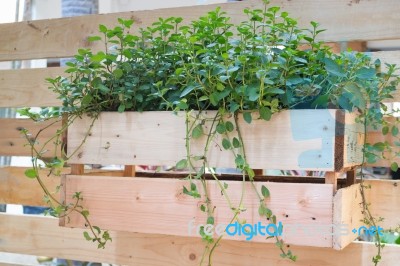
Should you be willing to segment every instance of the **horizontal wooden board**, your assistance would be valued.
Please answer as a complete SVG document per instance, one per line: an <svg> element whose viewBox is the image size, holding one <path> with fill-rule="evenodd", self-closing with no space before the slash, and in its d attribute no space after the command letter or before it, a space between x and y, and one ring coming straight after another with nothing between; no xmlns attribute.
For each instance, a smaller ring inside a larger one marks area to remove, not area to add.
<svg viewBox="0 0 400 266"><path fill-rule="evenodd" d="M57 220L46 217L35 217L8 215L0 214L0 251L38 255L87 261L96 261L128 265L155 266L179 266L183 265L198 266L204 249L204 244L200 239L183 237L119 232L110 232L113 240L104 250L98 249L93 243L83 240L83 229L74 229L58 227ZM291 246L292 251L299 257L295 264L279 257L279 250L272 244L256 243L222 240L221 245L216 249L212 265L222 266L264 265L278 266L313 266L328 265L332 266L355 265L368 265L372 258L376 253L376 248L373 243L356 242L349 245L345 250L337 251L332 249ZM378 265L385 266L394 266L398 261L398 255L400 251L400 247L395 245L386 245L382 252L382 262Z"/></svg>
<svg viewBox="0 0 400 266"><path fill-rule="evenodd" d="M204 203L204 199L195 199L182 193L183 186L189 186L189 181L152 178L153 179L134 177L136 178L88 176L74 176L66 175L65 180L65 199L67 203L72 202L72 196L76 191L81 191L84 199L83 205L90 210L92 223L107 229L132 232L165 234L181 236L199 236L196 231L197 226L205 223L207 218L205 214L199 210L199 206ZM332 185L324 184L308 184L257 182L256 187L260 194L262 184L267 186L273 196L266 201L267 205L277 216L284 226L283 233L285 241L290 244L310 246L332 247L331 227L332 221ZM215 225L235 223L235 221L231 221L233 214L215 181L208 181L209 195L215 210ZM239 219L243 220L252 225L260 222L265 225L270 223L266 220L259 217L258 210L259 201L250 183L247 183L243 205L246 210L239 215ZM227 193L234 207L238 207L240 200L242 188L242 181L224 181L228 186ZM81 227L85 224L81 216L73 214L63 225L70 227ZM308 235L303 228L311 228L320 225L325 226L326 231ZM259 234L250 241L255 242L266 242L265 238ZM243 236L224 236L228 239L243 240L247 237ZM203 191L201 184L196 182L199 192ZM301 229L288 229L297 225L302 225Z"/></svg>
<svg viewBox="0 0 400 266"><path fill-rule="evenodd" d="M397 228L400 224L400 180L388 180L384 181L380 180L369 180L365 183L372 188L365 189L365 192L367 199L371 205L370 209L374 217L378 218L381 217L385 219L377 224L386 230L393 229Z"/></svg>
<svg viewBox="0 0 400 266"><path fill-rule="evenodd" d="M185 113L181 112L177 114L170 112L128 112L124 113L106 112L100 115L89 135L87 131L92 121L91 117L75 121L69 129L68 140L68 154L72 154L80 145L85 136L88 135L82 148L70 159L70 163L79 164L111 164L134 165L164 165L173 166L180 160L186 158L185 138L186 136ZM239 114L239 125L242 135L248 163L255 169L283 169L287 170L300 169L329 171L338 170L344 165L355 165L360 158L348 156L343 160L343 152L350 147L357 149L362 147L356 143L344 143L343 136L340 143L334 140L342 134L344 130L336 132L336 110L290 110L275 114L270 121L259 120L257 114L253 113L253 123L247 124ZM223 138L217 134L206 155L210 167L235 167L235 160L232 151L225 151L221 144ZM205 135L200 138L190 141L190 153L195 156L204 156L204 150L206 139ZM215 112L209 111L202 114L204 132L209 132L212 123L209 119L215 117ZM353 124L346 124L345 127L355 128ZM234 130L229 138L237 137ZM337 154L340 158L334 160ZM338 145L342 149L336 149ZM341 161L338 165L334 163ZM233 117L227 119L233 120Z"/></svg>
<svg viewBox="0 0 400 266"><path fill-rule="evenodd" d="M242 2L203 6L199 6L129 12L86 16L71 18L31 21L0 25L0 41L0 61L27 59L52 58L59 57L69 57L75 54L78 48L92 48L96 50L103 49L103 45L99 44L94 45L87 42L87 37L98 33L98 24L104 24L110 27L116 26L117 18L132 18L140 28L151 24L159 17L182 16L187 21L193 20L220 5L232 18L232 22L236 23L248 19L241 10L246 7L261 8L263 2L256 0ZM400 29L396 25L400 24L400 7L397 0L383 0L355 1L344 0L326 1L311 0L299 2L291 1L271 0L271 6L282 6L283 10L287 11L295 18L299 19L299 27L309 27L309 21L316 21L320 23L322 28L327 30L320 35L321 39L327 41L373 40L394 39L400 38ZM139 28L135 26L131 32L137 32Z"/></svg>
<svg viewBox="0 0 400 266"><path fill-rule="evenodd" d="M25 144L29 143L20 131L23 129L27 129L32 136L33 137L43 128L52 123L52 121L48 121L44 122L36 123L29 119L23 119L1 118L0 121L1 128L0 133L0 155L7 156L30 156L31 154L30 146ZM39 138L37 139L38 145L42 145L52 137L61 127L61 122L57 122L57 123L51 126L46 130L42 131ZM50 145L48 145L47 152L42 155L45 157L54 157L55 152L53 142L50 142Z"/></svg>
<svg viewBox="0 0 400 266"><path fill-rule="evenodd" d="M0 107L38 107L61 106L61 101L57 99L57 96L48 88L50 84L46 82L46 78L53 78L59 75L63 75L65 68L35 68L33 69L5 70L0 70Z"/></svg>
<svg viewBox="0 0 400 266"><path fill-rule="evenodd" d="M0 203L15 204L27 205L34 206L48 206L43 200L44 193L41 188L37 180L33 179L27 178L24 173L28 168L22 167L0 167ZM44 183L51 192L56 192L56 187L60 185L60 177L51 175L52 176L47 176L48 172L42 170L40 175ZM55 193L55 197L59 199L59 193ZM65 173L68 173L69 169L65 168Z"/></svg>
<svg viewBox="0 0 400 266"><path fill-rule="evenodd" d="M27 168L21 167L2 167L0 170L0 203L18 204L40 206L45 206L43 199L43 192L35 180L32 180L25 177L24 172ZM372 189L366 191L367 200L372 203L372 209L376 216L384 217L386 219L379 224L384 228L392 228L400 223L399 218L397 214L399 210L400 202L400 182L396 180L366 180L365 185L371 185ZM50 190L55 191L56 186L60 184L59 177L52 176L44 179ZM111 176L115 175L120 177L122 173L117 171L94 170L89 174L97 176L102 175ZM346 192L351 195L346 197L351 197L354 202L357 202L357 198L353 198L351 196L353 192ZM335 202L345 198L335 195ZM64 173L69 173L71 169L65 168ZM350 188L343 190L338 191L342 193ZM148 177L149 183L153 178ZM358 221L353 219L352 223ZM279 180L275 178L275 183ZM341 204L339 202L335 204Z"/></svg>

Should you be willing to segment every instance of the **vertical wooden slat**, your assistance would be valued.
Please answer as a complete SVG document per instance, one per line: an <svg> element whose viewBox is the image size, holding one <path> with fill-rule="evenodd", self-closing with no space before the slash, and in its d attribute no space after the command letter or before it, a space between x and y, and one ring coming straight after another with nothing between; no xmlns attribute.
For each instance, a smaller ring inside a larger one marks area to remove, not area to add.
<svg viewBox="0 0 400 266"><path fill-rule="evenodd" d="M125 165L124 167L124 171L123 173L124 177L132 177L136 176L136 169L134 165Z"/></svg>
<svg viewBox="0 0 400 266"><path fill-rule="evenodd" d="M325 183L328 184L332 184L333 186L333 193L335 194L337 190L337 180L340 175L340 172L326 172L325 177Z"/></svg>
<svg viewBox="0 0 400 266"><path fill-rule="evenodd" d="M84 173L84 165L82 164L71 164L71 174L74 175L83 175Z"/></svg>
<svg viewBox="0 0 400 266"><path fill-rule="evenodd" d="M346 172L346 186L348 186L352 185L356 183L356 169L352 169L352 170Z"/></svg>

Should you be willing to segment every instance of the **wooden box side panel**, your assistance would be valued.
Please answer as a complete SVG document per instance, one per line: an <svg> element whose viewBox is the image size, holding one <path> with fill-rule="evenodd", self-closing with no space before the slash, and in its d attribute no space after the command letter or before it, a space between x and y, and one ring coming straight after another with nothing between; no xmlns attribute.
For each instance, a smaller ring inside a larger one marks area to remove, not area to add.
<svg viewBox="0 0 400 266"><path fill-rule="evenodd" d="M109 230L199 237L197 231L199 226L206 223L206 215L198 208L204 203L204 199L195 199L182 193L183 186L189 186L188 181L174 179L142 178L138 177L134 178L90 176L73 176L67 175L65 183L64 192L67 203L73 202L72 195L80 190L84 199L83 206L90 210L90 218L93 224ZM267 186L272 194L271 198L266 201L267 205L277 216L278 221L283 224L283 238L286 243L309 246L332 247L332 241L331 230L311 232L315 227L329 229L332 222L332 189L332 185L324 184L300 184L288 183L256 182L257 190L261 191L261 185ZM215 227L236 223L232 220L233 214L215 181L207 181L211 200L215 210ZM258 212L259 201L250 184L247 182L243 206L246 210L239 215L239 220L251 225L260 223L265 226L269 224L267 220L260 218ZM225 181L228 186L227 193L232 203L236 208L239 203L242 189L242 181ZM66 227L84 227L84 220L78 215L72 214ZM265 236L258 234L250 240L256 242L266 242ZM224 236L228 239L239 240L246 240L246 235L238 236L239 230L235 236ZM196 185L201 193L201 184ZM234 226L230 232L234 232Z"/></svg>
<svg viewBox="0 0 400 266"><path fill-rule="evenodd" d="M181 159L186 158L185 141L185 114L181 112L176 115L171 112L149 112L133 113L103 113L95 124L81 150L71 159L69 163L82 164L110 164L133 165L166 165L173 166ZM312 170L334 171L335 122L335 110L292 110L276 113L269 122L258 119L258 115L253 114L253 123L247 124L240 115L239 124L243 137L249 164L255 169ZM233 153L223 149L221 136L217 135L208 152L207 159L210 165L216 167L235 167ZM68 150L70 154L80 145L86 134L91 123L90 119L86 118L77 121L70 127L68 137ZM203 148L207 137L203 136L199 139L191 140L191 154L197 156L204 155ZM204 131L210 130L211 122L205 122ZM204 116L215 117L215 112L205 112ZM231 139L235 136L236 132L232 132Z"/></svg>
<svg viewBox="0 0 400 266"><path fill-rule="evenodd" d="M355 113L346 113L345 116L344 129L343 134L344 138L343 162L343 168L348 169L352 167L361 165L362 161L362 152L364 141L364 136L365 134L363 126L361 123L356 122L357 114ZM338 112L343 112L342 110Z"/></svg>
<svg viewBox="0 0 400 266"><path fill-rule="evenodd" d="M342 249L356 239L359 227L363 225L362 221L363 217L362 210L362 198L360 192L360 184L356 184L339 190L338 190L334 197L333 206L333 221L334 229L333 244L333 248L338 250ZM353 228L357 231L356 233L352 232Z"/></svg>

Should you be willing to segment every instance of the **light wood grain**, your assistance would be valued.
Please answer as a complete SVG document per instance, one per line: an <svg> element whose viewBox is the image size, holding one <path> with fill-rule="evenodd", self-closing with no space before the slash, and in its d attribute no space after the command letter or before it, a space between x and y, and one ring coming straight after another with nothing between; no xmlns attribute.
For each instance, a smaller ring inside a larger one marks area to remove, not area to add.
<svg viewBox="0 0 400 266"><path fill-rule="evenodd" d="M335 133L343 137L344 131L336 132L336 110L290 110L275 114L270 121L259 120L257 114L253 113L253 123L247 124L239 114L239 125L246 150L246 154L249 165L256 169L313 170L338 171L344 166L343 151L349 147L360 148L356 143L342 143L341 153L334 155L336 150ZM186 158L185 139L185 114L180 111L177 115L170 112L147 112L139 113L135 112L117 113L102 113L92 129L83 146L69 162L77 164L111 164L134 165L162 165L173 166L181 159ZM222 149L222 136L217 134L206 156L210 166L217 167L235 167L233 152ZM68 140L68 154L72 154L80 145L92 120L91 118L86 118L75 121L69 129ZM191 141L191 154L195 156L203 156L206 136ZM361 158L347 156L346 166L357 165ZM202 114L202 119L215 117L215 112L210 111ZM205 121L204 130L208 133L212 121ZM336 166L335 157L340 163ZM237 134L232 132L231 139Z"/></svg>
<svg viewBox="0 0 400 266"><path fill-rule="evenodd" d="M204 199L195 199L182 193L183 186L189 186L188 181L170 179L144 178L85 176L71 176L67 175L65 183L65 199L67 203L72 202L72 195L77 191L81 191L84 199L83 205L90 210L92 223L111 230L145 233L167 234L181 236L197 236L196 227L205 223L207 217L199 209L200 204L204 204ZM268 207L277 215L277 219L285 226L301 224L308 228L318 225L332 225L332 185L318 184L308 184L257 182L256 187L260 193L262 184L269 188L272 198L266 201ZM207 181L208 185L210 198L215 209L215 224L230 224L233 214L215 181ZM332 247L332 236L328 234L314 234L308 235L300 229L301 233L288 231L286 235L284 230L284 237L287 243L299 245L328 247ZM252 225L260 222L264 225L270 223L259 217L258 211L259 201L251 185L246 183L246 194L243 204L247 210L241 213L239 218ZM224 181L228 186L227 193L234 207L237 207L240 201L242 182L238 181ZM65 225L69 227L84 227L84 222L79 215L73 214ZM265 238L258 234L251 241L266 242ZM246 236L225 236L237 240L244 240ZM196 182L198 190L201 194L202 188L200 183Z"/></svg>
<svg viewBox="0 0 400 266"><path fill-rule="evenodd" d="M31 156L30 146L28 145L28 141L21 132L22 129L27 129L32 138L36 136L37 132L43 128L54 122L50 121L36 123L29 119L23 119L1 118L0 121L1 128L0 133L0 155L17 156ZM42 145L52 137L55 135L56 131L61 128L61 122L58 122L42 132L37 140L37 145L40 146ZM55 152L53 142L50 142L46 149L48 151L43 154L43 157L54 157Z"/></svg>
<svg viewBox="0 0 400 266"><path fill-rule="evenodd" d="M22 167L0 167L0 203L29 205L34 206L48 206L43 200L44 193L36 180L27 178L24 173L28 168ZM59 199L59 193L56 193L56 187L60 185L60 177L52 175L47 177L48 172L44 171L40 171L40 175L44 183L50 191L55 193L55 197ZM64 173L69 173L69 169L65 168Z"/></svg>
<svg viewBox="0 0 400 266"><path fill-rule="evenodd" d="M103 250L99 250L93 243L83 240L83 230L58 227L57 220L46 217L35 217L8 215L0 214L0 251L8 252L50 256L54 257L90 261L97 261L127 265L154 266L179 266L183 265L198 266L204 249L204 243L199 239L193 238L121 232L110 232L114 240ZM291 246L292 251L299 257L296 264L280 258L278 249L273 244L269 244L223 240L215 252L213 266L269 265L274 266L315 266L328 265L332 266L355 265L370 265L371 258L376 254L376 248L373 243L353 243L343 250L337 251L332 249ZM383 251L381 266L392 266L397 264L400 250L399 245L386 245Z"/></svg>
<svg viewBox="0 0 400 266"><path fill-rule="evenodd" d="M394 229L400 225L400 180L367 180L366 185L372 187L369 189L365 189L365 193L368 201L371 205L370 209L373 216L377 218L381 217L385 219L378 223L381 227L387 230L391 228Z"/></svg>
<svg viewBox="0 0 400 266"><path fill-rule="evenodd" d="M333 248L339 250L344 248L353 241L358 235L352 232L353 229L357 229L364 224L361 222L363 218L362 209L362 200L360 192L360 184L356 184L342 189L339 189L334 197L333 208L333 223L335 226L335 233L333 237Z"/></svg>
<svg viewBox="0 0 400 266"><path fill-rule="evenodd" d="M52 58L59 57L69 57L75 54L78 48L92 48L96 50L103 49L103 45L99 44L94 45L87 42L87 37L98 33L98 24L104 24L111 28L117 24L117 18L130 18L134 20L137 26L132 28L132 32L137 32L138 27L145 27L150 25L159 17L181 16L188 22L219 6L231 16L233 24L248 19L242 12L244 7L262 8L262 1L256 0L242 2L203 6L185 7L109 14L105 15L95 15L70 18L32 21L0 25L0 41L0 61L27 59ZM396 25L400 24L400 9L397 0L386 0L352 1L346 0L324 1L313 0L303 1L293 1L271 0L271 6L281 6L283 10L287 11L295 18L299 20L300 27L309 27L309 21L316 21L320 23L322 28L328 30L320 34L321 40L328 41L373 40L395 39L400 37L400 29Z"/></svg>
<svg viewBox="0 0 400 266"><path fill-rule="evenodd" d="M57 97L48 87L51 85L44 79L49 78L54 78L59 75L64 75L64 68L39 68L37 69L2 70L0 72L0 107L38 107L61 106L61 101L57 99Z"/></svg>

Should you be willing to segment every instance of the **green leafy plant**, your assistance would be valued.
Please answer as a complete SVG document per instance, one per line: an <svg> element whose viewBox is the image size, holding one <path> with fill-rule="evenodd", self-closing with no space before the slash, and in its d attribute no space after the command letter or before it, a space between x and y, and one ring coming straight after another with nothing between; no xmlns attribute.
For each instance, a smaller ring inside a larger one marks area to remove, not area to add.
<svg viewBox="0 0 400 266"><path fill-rule="evenodd" d="M98 243L101 248L111 239L108 232L90 224L88 217L89 212L81 206L82 195L78 192L74 206L67 206L55 198L41 181L39 159L45 160L48 143L62 146L62 135L75 119L87 114L93 118L82 145L99 114L104 111L148 111L159 110L184 111L186 115L186 156L176 164L176 169L189 169L188 185L183 187L183 193L204 200L199 209L207 214L207 224L214 224L214 207L208 194L205 173L209 172L218 185L232 212L232 222L240 221L239 216L244 210L245 182L250 182L259 198L259 216L271 222L277 224L277 217L268 207L266 201L270 196L268 188L264 186L258 190L254 181L254 171L248 162L238 120L239 115L249 124L255 119L270 120L273 114L286 109L303 108L339 108L358 113L358 122L363 124L366 131L369 127L382 130L383 135L391 134L398 139L398 119L384 120L385 115L393 116L382 102L389 98L400 82L395 65L386 65L386 72L380 71L380 61L373 61L365 54L350 52L336 54L316 38L321 31L316 22L311 22L310 29L300 29L296 21L278 7L268 7L268 1L264 1L264 9L244 9L248 19L238 24L232 24L229 17L219 7L187 25L181 25L182 17L161 18L149 27L142 29L135 35L128 33L133 24L132 20L118 19L119 25L111 29L103 25L99 26L100 35L90 37L89 41L105 43L105 50L95 53L89 49L80 49L72 62L67 63L69 76L50 79L51 88L63 102L62 108L46 108L38 113L25 108L19 112L37 121L64 117L64 124L47 143L38 144L36 135L31 142L33 168L25 172L28 177L37 179L45 192L47 200L58 216L77 211L84 217L90 229L90 234L85 232L85 238ZM210 146L218 139L221 148L234 155L236 168L242 172L243 185L241 201L236 206L230 201L227 185L219 180L207 158ZM363 162L373 163L381 158L390 159L399 153L387 142L364 144ZM57 154L45 162L45 168L57 174L73 154ZM200 231L207 245L201 263L208 257L208 263L212 264L212 254L222 238L214 239ZM192 154L191 142L205 136L206 140L202 154ZM276 245L281 251L281 257L296 260L296 256L276 237ZM375 226L377 221L372 215L365 200L363 184L362 193L364 204L365 222ZM381 259L381 242L377 235L378 253L373 260L375 264ZM206 110L216 110L214 117L204 115ZM392 169L397 171L397 163L392 163ZM27 138L32 139L28 132L23 131ZM198 188L195 181L200 181L202 187Z"/></svg>

